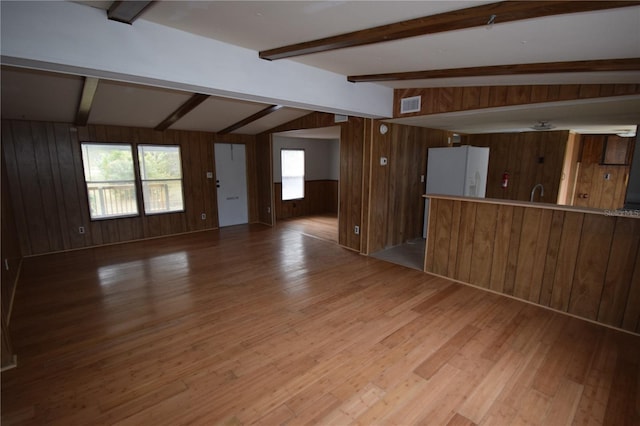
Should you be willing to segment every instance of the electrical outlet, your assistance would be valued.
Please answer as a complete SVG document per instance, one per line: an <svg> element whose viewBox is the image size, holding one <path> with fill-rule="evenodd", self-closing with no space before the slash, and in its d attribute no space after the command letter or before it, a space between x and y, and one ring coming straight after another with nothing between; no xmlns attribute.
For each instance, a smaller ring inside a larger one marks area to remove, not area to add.
<svg viewBox="0 0 640 426"><path fill-rule="evenodd" d="M267 213L270 214L271 212L271 208L269 205L267 208Z"/></svg>
<svg viewBox="0 0 640 426"><path fill-rule="evenodd" d="M85 234L85 227L81 226L78 229L79 234Z"/></svg>
<svg viewBox="0 0 640 426"><path fill-rule="evenodd" d="M361 234L360 233L360 228L357 224L355 227L354 225L354 233L357 235Z"/></svg>
<svg viewBox="0 0 640 426"><path fill-rule="evenodd" d="M201 219L204 220L206 220L206 213L202 213L201 215Z"/></svg>

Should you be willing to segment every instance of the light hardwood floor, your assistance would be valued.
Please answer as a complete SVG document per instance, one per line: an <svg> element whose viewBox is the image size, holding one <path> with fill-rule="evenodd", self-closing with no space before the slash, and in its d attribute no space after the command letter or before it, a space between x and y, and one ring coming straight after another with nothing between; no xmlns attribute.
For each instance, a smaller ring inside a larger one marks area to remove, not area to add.
<svg viewBox="0 0 640 426"><path fill-rule="evenodd" d="M2 424L118 425L245 424L309 424L548 425L581 424L637 425L640 421L640 338L358 254L280 223L276 228L255 225L26 259L10 327L18 358L18 368L2 373Z"/></svg>
<svg viewBox="0 0 640 426"><path fill-rule="evenodd" d="M279 219L276 223L276 227L283 227L289 230L294 230L309 236L318 238L335 243L338 243L338 219L336 214L324 214L320 215L316 215L304 216L286 219Z"/></svg>

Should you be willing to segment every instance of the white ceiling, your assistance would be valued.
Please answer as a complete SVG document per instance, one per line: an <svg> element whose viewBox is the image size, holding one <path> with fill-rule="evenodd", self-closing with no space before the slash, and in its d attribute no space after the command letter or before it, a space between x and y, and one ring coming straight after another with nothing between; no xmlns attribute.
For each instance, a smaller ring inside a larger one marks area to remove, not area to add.
<svg viewBox="0 0 640 426"><path fill-rule="evenodd" d="M303 56L282 61L296 61L346 76L351 75L524 63L640 57L640 6L605 11L556 16L456 31L372 45ZM491 2L463 1L159 1L148 8L139 19L174 28L257 51ZM570 129L585 132L614 132L640 123L640 96L621 99L560 103L532 107L491 110L394 120L407 124L438 128L467 133L528 130L537 120L549 120L559 129ZM82 85L81 77L3 67L2 72L2 117L73 122ZM88 123L154 127L190 97L192 93L101 80ZM640 72L611 73L546 74L511 77L481 77L381 83L394 88L518 84L576 84L581 83L640 84ZM265 108L266 104L215 97L211 97L171 127L175 129L218 131ZM294 108L282 109L233 132L256 134L311 112ZM105 9L112 3L107 2L79 2ZM130 28L122 23L122 32Z"/></svg>
<svg viewBox="0 0 640 426"><path fill-rule="evenodd" d="M449 32L297 57L292 60L344 75L350 75L527 63L634 57L640 56L640 7L635 7L541 18ZM410 19L493 2L489 1L455 1L239 1L205 2L199 1L161 2L152 6L143 14L143 19L258 51ZM479 84L512 84L509 77L468 78L382 83L395 88L465 86ZM608 83L610 79L603 75L576 73L564 76L566 81L574 83ZM515 84L555 84L557 76L538 75L534 77L518 77ZM617 76L615 81L639 82L638 72Z"/></svg>
<svg viewBox="0 0 640 426"><path fill-rule="evenodd" d="M32 120L39 120L57 122L70 122L74 121L77 108L77 102L80 98L82 90L83 79L78 76L55 74L39 71L13 69L2 67L0 80L1 90L0 94L2 118Z"/></svg>
<svg viewBox="0 0 640 426"><path fill-rule="evenodd" d="M9 119L37 120L59 122L74 122L83 85L83 78L79 76L10 67L2 67L0 97L2 118ZM154 128L191 97L192 93L100 79L89 118L89 123ZM169 128L173 129L217 132L265 108L264 104L211 96L190 113ZM311 111L291 108L283 108L278 111L239 129L232 133L256 134L305 115Z"/></svg>

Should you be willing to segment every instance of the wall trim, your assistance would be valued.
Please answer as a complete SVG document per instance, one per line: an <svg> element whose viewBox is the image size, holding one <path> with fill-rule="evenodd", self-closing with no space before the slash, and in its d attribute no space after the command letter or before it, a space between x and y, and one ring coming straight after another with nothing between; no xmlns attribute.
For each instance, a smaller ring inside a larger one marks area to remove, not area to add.
<svg viewBox="0 0 640 426"><path fill-rule="evenodd" d="M44 256L48 255L53 254L65 253L97 248L118 245L146 241L159 239L172 237L182 235L204 232L215 231L220 229L219 227L210 228L176 233L157 236L135 239L123 241L94 245L63 250L54 251L43 253L32 254L24 256L24 258L28 258ZM245 224L249 226L249 223Z"/></svg>

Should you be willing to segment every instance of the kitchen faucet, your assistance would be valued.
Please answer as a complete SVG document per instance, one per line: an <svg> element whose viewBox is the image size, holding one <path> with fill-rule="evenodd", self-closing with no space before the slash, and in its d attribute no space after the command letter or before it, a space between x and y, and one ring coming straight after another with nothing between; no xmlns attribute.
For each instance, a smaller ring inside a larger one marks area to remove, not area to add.
<svg viewBox="0 0 640 426"><path fill-rule="evenodd" d="M532 190L531 193L530 201L533 202L536 189L539 187L540 189L540 197L543 197L544 195L544 188L542 184L540 183L539 183L535 185Z"/></svg>

